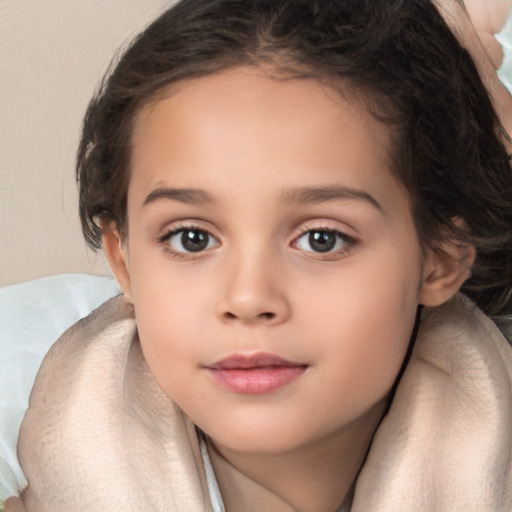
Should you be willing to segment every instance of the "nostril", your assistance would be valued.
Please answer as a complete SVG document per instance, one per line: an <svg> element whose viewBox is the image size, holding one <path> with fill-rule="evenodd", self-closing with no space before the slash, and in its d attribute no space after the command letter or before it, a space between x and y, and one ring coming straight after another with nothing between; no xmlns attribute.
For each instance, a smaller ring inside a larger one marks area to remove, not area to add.
<svg viewBox="0 0 512 512"><path fill-rule="evenodd" d="M264 312L259 314L258 314L253 317L255 319L270 320L275 319L277 315L275 313L271 312ZM237 318L243 319L243 315L239 316L231 312L227 311L223 315L226 320L232 320L239 319Z"/></svg>

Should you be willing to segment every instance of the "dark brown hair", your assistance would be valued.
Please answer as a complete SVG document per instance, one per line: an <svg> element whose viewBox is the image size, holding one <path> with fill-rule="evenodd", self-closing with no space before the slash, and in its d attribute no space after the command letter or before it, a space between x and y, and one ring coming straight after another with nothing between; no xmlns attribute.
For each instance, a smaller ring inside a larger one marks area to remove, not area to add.
<svg viewBox="0 0 512 512"><path fill-rule="evenodd" d="M203 76L241 65L263 65L272 69L276 77L314 77L356 92L373 115L392 129L396 140L393 150L394 171L410 192L413 216L420 239L425 247L438 248L441 241L451 237L477 247L477 259L463 291L488 313L501 312L510 300L512 285L512 175L508 157L500 138L501 126L471 57L460 45L429 0L182 0L148 26L113 65L91 102L85 116L77 164L82 227L86 241L94 248L101 247L101 231L97 218L114 220L121 232L125 234L127 192L130 175L130 151L133 122L135 114L164 87L183 79ZM466 228L462 230L453 223L454 218L464 219Z"/></svg>

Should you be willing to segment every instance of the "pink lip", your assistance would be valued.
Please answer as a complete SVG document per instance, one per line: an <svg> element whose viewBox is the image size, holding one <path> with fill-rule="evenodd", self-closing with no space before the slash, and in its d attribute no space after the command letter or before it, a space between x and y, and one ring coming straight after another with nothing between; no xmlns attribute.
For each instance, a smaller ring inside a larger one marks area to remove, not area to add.
<svg viewBox="0 0 512 512"><path fill-rule="evenodd" d="M252 355L235 354L216 363L208 368L210 374L217 383L228 390L238 393L251 394L260 394L269 393L282 387L296 379L305 372L308 366L285 360L273 354L259 353Z"/></svg>

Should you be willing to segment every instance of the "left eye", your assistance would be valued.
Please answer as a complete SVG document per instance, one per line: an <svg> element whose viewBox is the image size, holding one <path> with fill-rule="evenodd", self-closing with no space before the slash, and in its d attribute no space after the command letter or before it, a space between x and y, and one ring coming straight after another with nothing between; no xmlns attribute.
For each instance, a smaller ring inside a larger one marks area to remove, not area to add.
<svg viewBox="0 0 512 512"><path fill-rule="evenodd" d="M207 231L199 229L190 228L186 229L181 229L168 234L166 238L166 243L174 250L178 252L189 253L197 253L216 246L219 244L218 240Z"/></svg>
<svg viewBox="0 0 512 512"><path fill-rule="evenodd" d="M335 251L341 249L350 244L350 237L334 230L321 229L319 230L310 230L306 232L298 238L295 244L296 247L305 251L319 253L326 253Z"/></svg>

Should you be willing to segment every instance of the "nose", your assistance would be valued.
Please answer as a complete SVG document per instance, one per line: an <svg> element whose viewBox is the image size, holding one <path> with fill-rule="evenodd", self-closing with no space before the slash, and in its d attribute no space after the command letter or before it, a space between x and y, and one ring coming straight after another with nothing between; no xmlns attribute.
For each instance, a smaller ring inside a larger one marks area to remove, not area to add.
<svg viewBox="0 0 512 512"><path fill-rule="evenodd" d="M285 278L275 264L271 264L271 258L262 254L254 255L241 255L227 265L224 283L217 305L217 315L221 321L231 323L276 325L287 321L291 315L291 310L289 302L284 291L284 284Z"/></svg>

